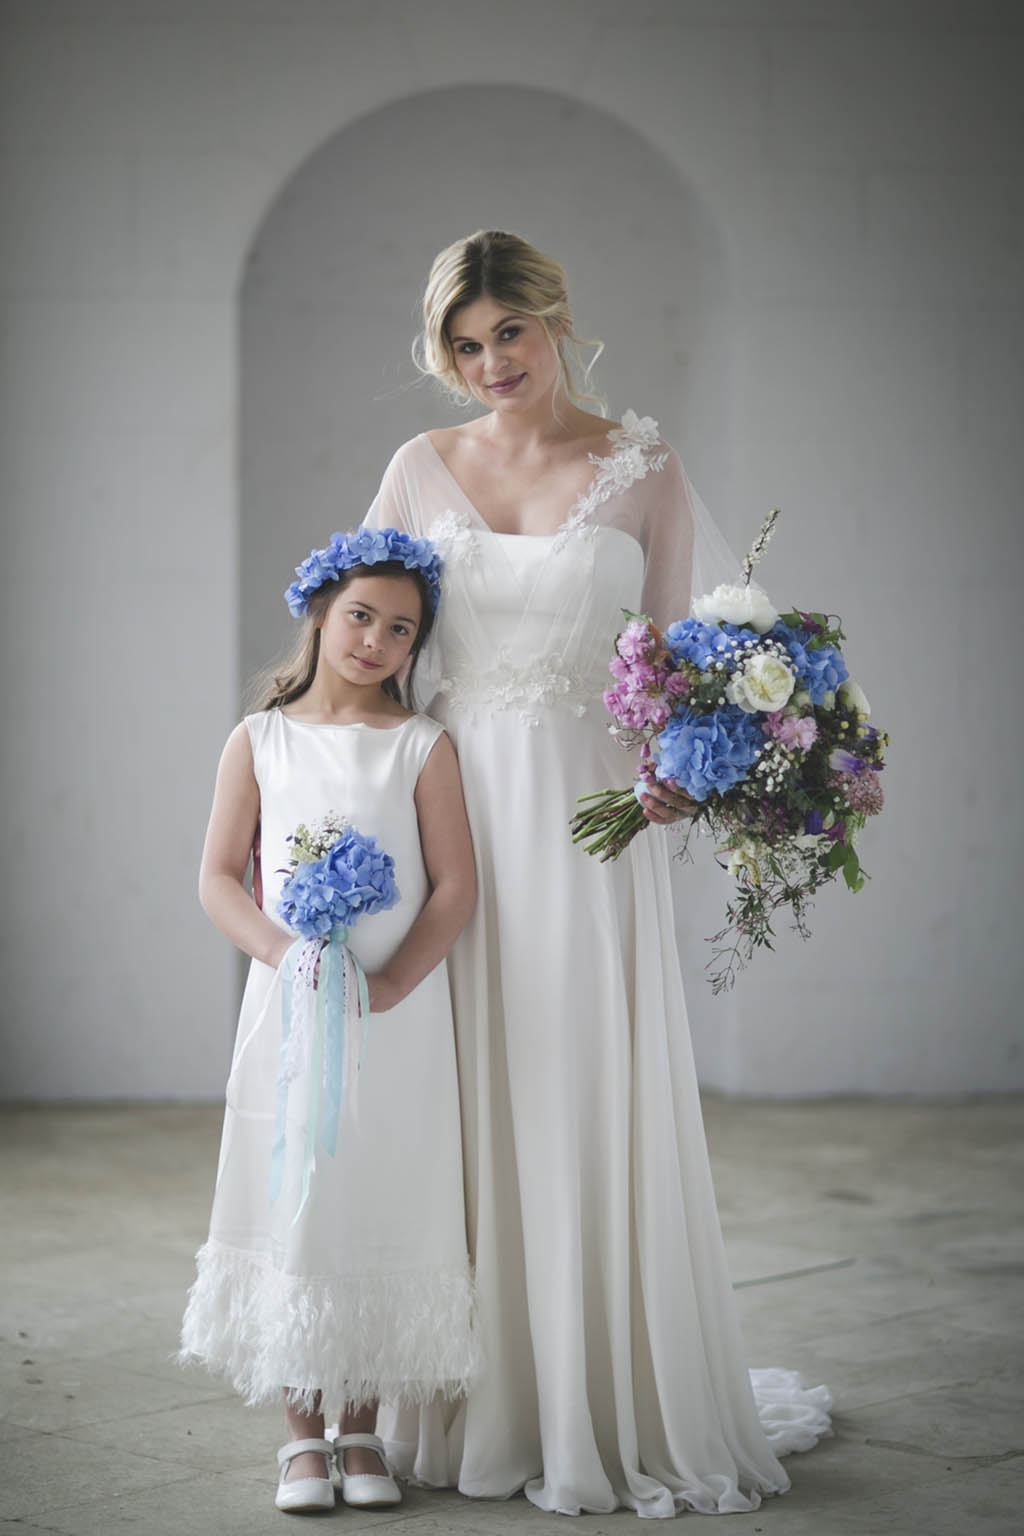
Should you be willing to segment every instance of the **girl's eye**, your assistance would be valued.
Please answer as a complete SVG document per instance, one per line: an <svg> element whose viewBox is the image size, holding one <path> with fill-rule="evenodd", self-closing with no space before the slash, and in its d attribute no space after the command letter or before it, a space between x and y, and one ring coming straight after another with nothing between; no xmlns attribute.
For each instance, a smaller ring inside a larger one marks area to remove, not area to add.
<svg viewBox="0 0 1024 1536"><path fill-rule="evenodd" d="M350 617L358 621L368 620L369 616L366 611L354 608L350 610Z"/></svg>
<svg viewBox="0 0 1024 1536"><path fill-rule="evenodd" d="M461 355L470 355L479 349L479 343L466 341L459 344L458 351Z"/></svg>
<svg viewBox="0 0 1024 1536"><path fill-rule="evenodd" d="M521 327L518 325L510 325L502 330L499 337L500 340L505 341L511 340L520 334Z"/></svg>
<svg viewBox="0 0 1024 1536"><path fill-rule="evenodd" d="M397 624L393 626L393 632L400 637L407 637L411 632L407 625Z"/></svg>

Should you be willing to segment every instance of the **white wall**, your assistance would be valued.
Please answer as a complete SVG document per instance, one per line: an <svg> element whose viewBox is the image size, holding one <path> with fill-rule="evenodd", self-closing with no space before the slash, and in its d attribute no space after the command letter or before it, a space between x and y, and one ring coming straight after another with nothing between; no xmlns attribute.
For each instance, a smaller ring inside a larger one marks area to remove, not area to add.
<svg viewBox="0 0 1024 1536"><path fill-rule="evenodd" d="M760 958L722 1020L700 1008L697 1044L707 1080L740 1091L948 1091L1021 1087L1015 873L1020 857L1018 720L1003 653L1015 607L1021 460L1021 27L1017 8L990 3L825 3L802 0L521 1L511 28L507 6L303 0L9 0L1 13L0 488L5 515L2 617L7 698L0 786L6 826L3 1082L8 1097L217 1095L222 1085L234 1000L236 963L195 906L194 877L215 757L235 714L239 667L237 290L247 251L268 209L314 150L370 113L428 90L485 85L549 90L620 119L643 164L637 190L620 170L597 187L564 165L567 204L603 205L609 234L585 325L615 342L602 378L621 407L615 370L636 378L627 313L605 303L625 203L675 170L681 197L723 259L723 306L677 396L693 407L672 426L696 482L735 533L779 501L787 517L763 576L780 598L840 610L851 635L849 655L893 737L888 816L864 842L874 882L856 899L834 890L819 902L814 943ZM480 125L453 120L437 163L444 196ZM715 430L692 402L702 377L728 412L728 431ZM421 425L413 406L387 406L387 437L402 438ZM328 495L334 460L306 471L295 496Z"/></svg>

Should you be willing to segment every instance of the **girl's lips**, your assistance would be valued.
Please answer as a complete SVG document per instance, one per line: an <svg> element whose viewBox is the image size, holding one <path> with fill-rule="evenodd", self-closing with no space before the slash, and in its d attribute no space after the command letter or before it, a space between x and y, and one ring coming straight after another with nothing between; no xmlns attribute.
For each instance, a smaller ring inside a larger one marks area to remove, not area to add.
<svg viewBox="0 0 1024 1536"><path fill-rule="evenodd" d="M378 670L381 664L363 658L356 655L353 659L363 668L369 670Z"/></svg>
<svg viewBox="0 0 1024 1536"><path fill-rule="evenodd" d="M509 379L498 381L488 386L492 392L504 394L512 392L522 381L525 377L525 372Z"/></svg>

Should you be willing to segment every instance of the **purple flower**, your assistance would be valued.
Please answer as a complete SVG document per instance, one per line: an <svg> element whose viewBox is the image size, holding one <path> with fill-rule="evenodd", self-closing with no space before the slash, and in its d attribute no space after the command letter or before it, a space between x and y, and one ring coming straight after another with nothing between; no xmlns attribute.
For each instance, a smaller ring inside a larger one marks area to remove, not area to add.
<svg viewBox="0 0 1024 1536"><path fill-rule="evenodd" d="M861 772L865 766L863 760L843 748L835 748L830 754L828 759L829 765L834 771L846 774L855 775Z"/></svg>
<svg viewBox="0 0 1024 1536"><path fill-rule="evenodd" d="M845 800L849 808L866 816L878 814L884 805L884 794L882 785L877 771L866 771L853 776L839 772L832 776L832 783L842 791Z"/></svg>

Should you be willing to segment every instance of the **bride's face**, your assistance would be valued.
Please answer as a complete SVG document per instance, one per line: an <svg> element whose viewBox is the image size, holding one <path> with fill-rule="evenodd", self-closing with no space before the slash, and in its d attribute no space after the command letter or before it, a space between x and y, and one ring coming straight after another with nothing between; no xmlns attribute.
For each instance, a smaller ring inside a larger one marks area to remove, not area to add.
<svg viewBox="0 0 1024 1536"><path fill-rule="evenodd" d="M490 409L517 414L544 401L550 401L561 380L561 363L541 320L508 309L487 295L452 310L447 327L457 368L474 397Z"/></svg>

